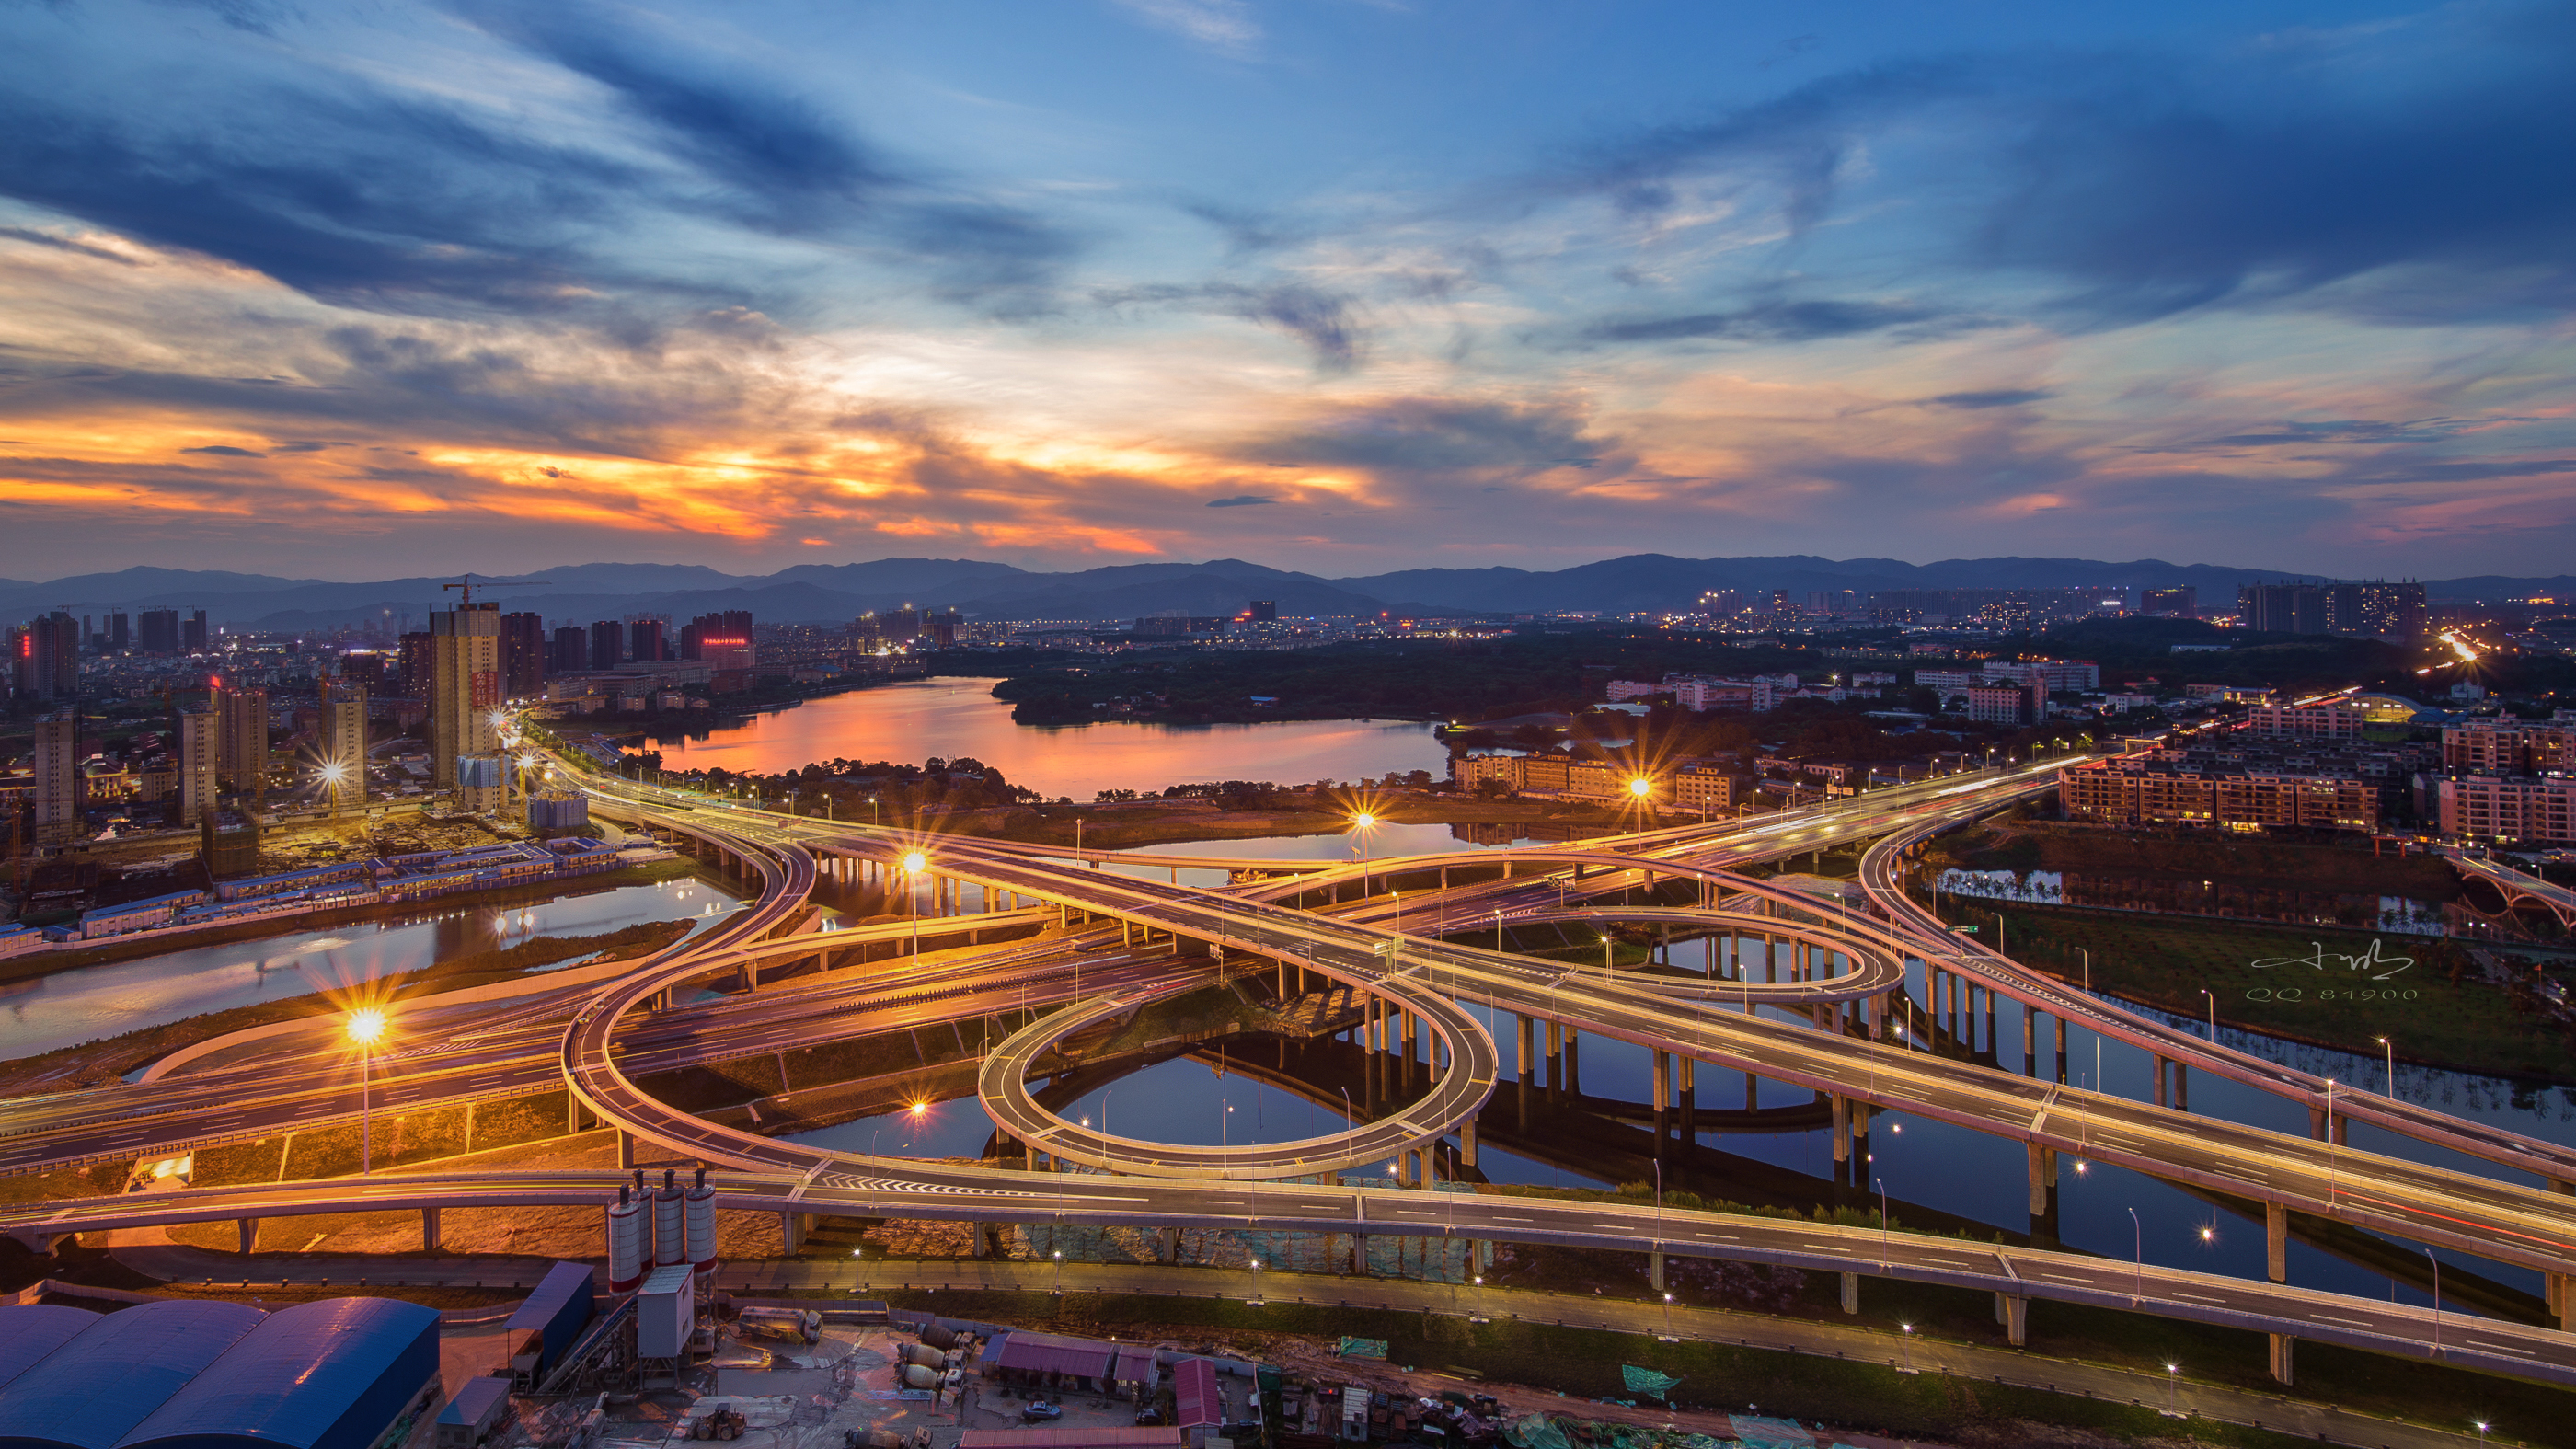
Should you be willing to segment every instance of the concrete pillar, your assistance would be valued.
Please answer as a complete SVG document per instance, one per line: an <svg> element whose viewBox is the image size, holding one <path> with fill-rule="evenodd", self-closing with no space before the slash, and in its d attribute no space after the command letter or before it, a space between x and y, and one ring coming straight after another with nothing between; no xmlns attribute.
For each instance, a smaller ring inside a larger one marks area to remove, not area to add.
<svg viewBox="0 0 2576 1449"><path fill-rule="evenodd" d="M2159 1055L2153 1058L2154 1070L2154 1104L2160 1108L2169 1106L2169 1075L2170 1063L2167 1058Z"/></svg>
<svg viewBox="0 0 2576 1449"><path fill-rule="evenodd" d="M1521 1015L1517 1020L1516 1040L1519 1087L1516 1104L1516 1121L1518 1129L1525 1132L1528 1127L1528 1110L1533 1091L1533 1051L1534 1020Z"/></svg>
<svg viewBox="0 0 2576 1449"><path fill-rule="evenodd" d="M1463 1167L1472 1168L1477 1167L1477 1121L1471 1118L1462 1125L1460 1160Z"/></svg>
<svg viewBox="0 0 2576 1449"><path fill-rule="evenodd" d="M1860 1275L1855 1272L1844 1272L1839 1275L1840 1281L1840 1310L1847 1314L1857 1314L1859 1310Z"/></svg>
<svg viewBox="0 0 2576 1449"><path fill-rule="evenodd" d="M1652 1052L1652 1073L1651 1100L1655 1146L1654 1156L1659 1160L1663 1159L1669 1134L1669 1101L1670 1055L1659 1049Z"/></svg>
<svg viewBox="0 0 2576 1449"><path fill-rule="evenodd" d="M1563 1065L1563 1046L1565 1030L1562 1022L1552 1020L1547 1023L1545 1043L1545 1069L1546 1089L1552 1102L1561 1101L1564 1088Z"/></svg>
<svg viewBox="0 0 2576 1449"><path fill-rule="evenodd" d="M2564 1274L2550 1274L2545 1276L2555 1298L2552 1305L2560 1332L2576 1333L2576 1276Z"/></svg>
<svg viewBox="0 0 2576 1449"><path fill-rule="evenodd" d="M632 1135L621 1129L617 1131L618 1157L618 1165L621 1170L630 1169L636 1166L636 1141Z"/></svg>
<svg viewBox="0 0 2576 1449"><path fill-rule="evenodd" d="M1579 1065L1579 1033L1569 1025L1565 1032L1564 1050L1567 1094L1580 1097L1581 1091Z"/></svg>
<svg viewBox="0 0 2576 1449"><path fill-rule="evenodd" d="M2177 1061L2173 1065L2174 1087L2174 1109L2181 1112L2188 1112L2188 1063Z"/></svg>
<svg viewBox="0 0 2576 1449"><path fill-rule="evenodd" d="M807 1222L807 1214L782 1211L779 1216L785 1252L790 1255L798 1254L802 1249Z"/></svg>
<svg viewBox="0 0 2576 1449"><path fill-rule="evenodd" d="M2002 1321L2007 1329L2008 1344L2015 1347L2025 1347L2027 1340L2029 1297L2021 1295L1998 1295Z"/></svg>
<svg viewBox="0 0 2576 1449"><path fill-rule="evenodd" d="M1664 1254L1658 1250L1648 1253L1648 1275L1651 1287L1658 1292L1664 1291L1666 1287L1664 1264Z"/></svg>
<svg viewBox="0 0 2576 1449"><path fill-rule="evenodd" d="M1997 992L1990 986L1984 989L1985 1011L1985 1050L1990 1056L1999 1054L1999 1038L1997 1028Z"/></svg>
<svg viewBox="0 0 2576 1449"><path fill-rule="evenodd" d="M2054 1018L2054 1081L2063 1086L2068 1081L2067 1058L2067 1022L2063 1016Z"/></svg>
<svg viewBox="0 0 2576 1449"><path fill-rule="evenodd" d="M2295 1340L2290 1334L2268 1333L2268 1364L2270 1375L2277 1383L2288 1387L2294 1383L2293 1360Z"/></svg>
<svg viewBox="0 0 2576 1449"><path fill-rule="evenodd" d="M2288 1238L2288 1210L2285 1204L2267 1203L2265 1207L2267 1274L2270 1281L2277 1283L2286 1282L2286 1253Z"/></svg>
<svg viewBox="0 0 2576 1449"><path fill-rule="evenodd" d="M260 1219L246 1217L236 1220L239 1248L239 1252L246 1257L255 1250Z"/></svg>
<svg viewBox="0 0 2576 1449"><path fill-rule="evenodd" d="M2050 1192L2055 1188L2057 1179L2056 1151L2035 1142L2026 1143L2029 1214L2034 1218L2044 1216L2048 1210Z"/></svg>
<svg viewBox="0 0 2576 1449"><path fill-rule="evenodd" d="M1696 1119L1695 1082L1696 1058L1685 1056L1680 1059L1679 1069L1678 1118L1676 1136L1686 1155L1697 1147Z"/></svg>
<svg viewBox="0 0 2576 1449"><path fill-rule="evenodd" d="M439 1251L441 1244L441 1209L434 1207L421 1208L422 1228L422 1251L433 1253Z"/></svg>
<svg viewBox="0 0 2576 1449"><path fill-rule="evenodd" d="M1851 1100L1838 1094L1831 1097L1831 1133L1832 1159L1838 1164L1848 1162L1851 1156Z"/></svg>
<svg viewBox="0 0 2576 1449"><path fill-rule="evenodd" d="M2024 1073L2026 1078L2035 1078L2037 1045L2036 1026L2036 1008L2028 1002L2022 1005L2022 1033L2024 1040Z"/></svg>

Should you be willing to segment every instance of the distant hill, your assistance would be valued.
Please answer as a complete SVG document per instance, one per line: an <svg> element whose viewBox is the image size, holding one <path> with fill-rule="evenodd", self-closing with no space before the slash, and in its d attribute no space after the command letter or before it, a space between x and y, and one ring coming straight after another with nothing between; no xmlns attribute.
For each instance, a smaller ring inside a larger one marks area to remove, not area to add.
<svg viewBox="0 0 2576 1449"><path fill-rule="evenodd" d="M1786 590L1797 599L1814 590L2197 586L2204 604L2225 604L2240 584L2300 577L2283 571L2168 562L2006 557L1913 564L1879 557L1837 560L1805 555L1696 559L1639 553L1547 572L1510 568L1406 570L1364 577L1330 578L1233 559L1113 565L1065 573L1037 573L989 560L912 558L795 566L767 575L732 575L700 565L587 563L477 585L477 595L547 616L549 627L651 611L677 617L744 608L765 622L835 622L902 605L957 608L970 617L1120 620L1166 611L1230 616L1255 599L1275 599L1282 614L1628 612L1684 607L1708 589ZM407 614L415 628L454 594L447 576L340 582L227 572L139 568L35 582L0 579L0 619L15 621L62 606L79 613L204 607L218 624L270 630L324 629ZM2576 598L2576 578L2479 577L2425 581L2434 599L2478 599L2540 594Z"/></svg>

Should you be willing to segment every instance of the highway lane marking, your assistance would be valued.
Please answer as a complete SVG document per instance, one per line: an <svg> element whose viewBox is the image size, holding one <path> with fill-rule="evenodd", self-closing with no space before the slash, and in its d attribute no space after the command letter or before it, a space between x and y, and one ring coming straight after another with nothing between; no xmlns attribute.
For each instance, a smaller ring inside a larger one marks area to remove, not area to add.
<svg viewBox="0 0 2576 1449"><path fill-rule="evenodd" d="M2319 1313L2312 1312L2307 1315L2311 1320L2329 1322L2365 1330L2375 1330L2378 1325Z"/></svg>
<svg viewBox="0 0 2576 1449"><path fill-rule="evenodd" d="M2227 1306L2225 1300L2207 1297L2178 1290L2173 1290L2167 1295L2175 1298L2204 1303L2216 1306Z"/></svg>

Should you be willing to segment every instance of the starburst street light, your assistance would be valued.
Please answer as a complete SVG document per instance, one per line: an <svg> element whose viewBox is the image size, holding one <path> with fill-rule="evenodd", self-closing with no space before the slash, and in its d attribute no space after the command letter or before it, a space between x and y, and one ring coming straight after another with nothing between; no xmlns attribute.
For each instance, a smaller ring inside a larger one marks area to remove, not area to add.
<svg viewBox="0 0 2576 1449"><path fill-rule="evenodd" d="M368 1069L373 1047L385 1034L387 1023L385 1013L379 1008L367 1007L350 1012L344 1023L346 1036L361 1049L362 1176L371 1173L371 1126L368 1091Z"/></svg>
<svg viewBox="0 0 2576 1449"><path fill-rule="evenodd" d="M918 892L919 877L928 867L929 857L919 849L908 852L901 857L900 867L908 878L907 900L908 912L912 919L912 955L916 958L920 955Z"/></svg>

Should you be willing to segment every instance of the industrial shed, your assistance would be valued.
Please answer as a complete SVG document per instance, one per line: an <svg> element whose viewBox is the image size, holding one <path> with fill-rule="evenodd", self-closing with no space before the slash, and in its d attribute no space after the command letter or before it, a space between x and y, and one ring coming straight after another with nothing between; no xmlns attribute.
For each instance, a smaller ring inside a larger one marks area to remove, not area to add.
<svg viewBox="0 0 2576 1449"><path fill-rule="evenodd" d="M423 1306L383 1299L337 1299L289 1307L269 1316L241 1304L164 1300L96 1316L0 1384L0 1449L365 1449L433 1383L438 1369L438 1314ZM35 1343L72 1323L57 1315L81 1311L30 1305L0 1309L0 1370L26 1356L14 1346Z"/></svg>
<svg viewBox="0 0 2576 1449"><path fill-rule="evenodd" d="M404 1410L434 1390L439 1369L438 1312L427 1307L391 1299L347 1298L297 1305L273 1313L118 1442L122 1449L368 1449Z"/></svg>
<svg viewBox="0 0 2576 1449"><path fill-rule="evenodd" d="M99 1312L62 1305L30 1304L0 1312L0 1385L4 1385L29 1367L99 1320Z"/></svg>

